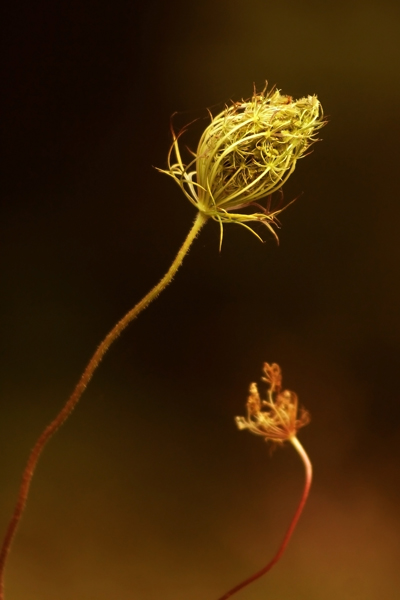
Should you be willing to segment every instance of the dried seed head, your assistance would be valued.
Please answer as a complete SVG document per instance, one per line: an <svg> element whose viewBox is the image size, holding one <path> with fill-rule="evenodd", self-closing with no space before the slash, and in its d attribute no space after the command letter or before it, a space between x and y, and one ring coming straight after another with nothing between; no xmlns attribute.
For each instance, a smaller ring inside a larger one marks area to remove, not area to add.
<svg viewBox="0 0 400 600"><path fill-rule="evenodd" d="M253 433L264 436L267 441L282 443L296 436L298 430L309 422L310 418L309 413L303 409L298 407L298 398L295 393L287 390L281 391L281 369L276 363L270 364L264 362L264 375L263 380L269 384L268 395L268 400L261 400L256 383L251 383L249 391L249 396L247 402L247 417L235 417L236 423L239 429L248 429Z"/></svg>
<svg viewBox="0 0 400 600"><path fill-rule="evenodd" d="M296 163L316 140L316 133L324 125L322 107L316 96L309 96L296 101L274 89L267 93L266 86L260 94L255 91L251 99L234 103L213 118L201 137L194 159L188 165L183 164L178 142L180 135L173 134L173 142L168 158L168 170L162 171L174 178L190 201L202 212L220 223L222 240L222 225L226 223L239 223L254 232L246 223L257 221L263 223L276 235L271 225L276 224L276 217L284 208L271 210L271 195L281 188L295 168ZM255 207L258 211L248 214L235 212L247 207ZM263 199L267 199L265 208L258 203ZM171 160L174 151L177 163Z"/></svg>

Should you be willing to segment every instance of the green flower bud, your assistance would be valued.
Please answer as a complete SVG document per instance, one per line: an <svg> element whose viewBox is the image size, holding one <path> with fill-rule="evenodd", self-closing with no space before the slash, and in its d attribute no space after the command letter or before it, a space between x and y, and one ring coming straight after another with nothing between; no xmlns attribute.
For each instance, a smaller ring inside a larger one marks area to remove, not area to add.
<svg viewBox="0 0 400 600"><path fill-rule="evenodd" d="M271 225L276 223L276 217L283 209L271 211L271 195L281 188L295 168L297 160L306 154L312 143L316 141L316 133L324 125L322 107L316 96L311 96L295 101L289 96L282 95L277 89L269 92L265 89L260 93L254 92L253 97L246 101L235 102L213 118L201 137L194 159L188 165L183 164L178 142L183 131L177 136L173 131L173 142L168 157L168 169L161 171L173 177L193 205L200 211L220 223L222 240L222 225L226 223L238 223L248 228L259 237L246 223L254 221L263 223L276 235ZM255 207L258 212L246 213L235 212L247 207ZM265 208L258 203L266 197L267 201ZM175 153L176 163L171 159Z"/></svg>

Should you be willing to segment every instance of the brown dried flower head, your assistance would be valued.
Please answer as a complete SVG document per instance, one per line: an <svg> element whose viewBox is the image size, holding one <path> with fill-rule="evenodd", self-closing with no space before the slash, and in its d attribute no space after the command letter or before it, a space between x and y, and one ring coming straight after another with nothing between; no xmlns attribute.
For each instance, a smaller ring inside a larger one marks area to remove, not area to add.
<svg viewBox="0 0 400 600"><path fill-rule="evenodd" d="M298 407L298 398L295 393L287 390L282 390L282 376L280 367L275 363L264 363L263 370L265 376L261 379L268 384L267 400L261 400L256 382L250 385L249 394L247 402L247 417L235 417L236 423L239 429L249 429L251 432L265 437L266 441L271 441L277 443L282 443L296 436L298 430L310 422L310 417L307 411Z"/></svg>

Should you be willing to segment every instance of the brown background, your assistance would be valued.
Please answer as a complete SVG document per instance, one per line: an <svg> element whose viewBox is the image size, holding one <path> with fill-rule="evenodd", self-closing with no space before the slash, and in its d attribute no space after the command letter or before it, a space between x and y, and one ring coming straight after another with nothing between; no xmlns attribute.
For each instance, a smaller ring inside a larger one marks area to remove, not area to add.
<svg viewBox="0 0 400 600"><path fill-rule="evenodd" d="M302 465L290 446L270 456L263 440L235 430L233 415L243 414L248 384L260 377L263 360L280 362L287 387L296 390L314 419L299 435L314 462L315 479L310 499L288 551L272 573L239 595L244 600L396 600L400 584L399 451L400 293L399 111L400 7L396 1L287 1L237 0L119 2L42 0L9 5L6 22L5 103L6 175L1 210L0 528L4 529L14 501L24 461L38 434L64 403L93 350L110 327L163 275L189 228L195 212L173 181L152 169L165 166L170 139L169 116L177 110L183 123L252 93L253 81L261 88L265 79L293 97L317 93L330 120L311 156L301 161L284 190L287 200L303 194L283 215L279 248L270 237L263 245L239 227L227 227L222 254L218 253L218 226L208 223L172 285L121 338L109 354L72 417L47 448L35 477L30 502L8 563L6 600L214 600L230 587L266 563L278 545L300 495L303 478ZM187 140L195 148L196 134Z"/></svg>

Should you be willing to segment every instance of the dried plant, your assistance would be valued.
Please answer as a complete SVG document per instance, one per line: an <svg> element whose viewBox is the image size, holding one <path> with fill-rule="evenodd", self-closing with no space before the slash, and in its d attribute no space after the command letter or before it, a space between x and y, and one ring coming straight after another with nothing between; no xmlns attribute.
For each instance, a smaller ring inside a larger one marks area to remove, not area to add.
<svg viewBox="0 0 400 600"><path fill-rule="evenodd" d="M218 221L221 227L220 244L222 243L222 226L226 223L238 223L260 236L246 224L253 221L263 223L276 236L273 226L276 222L276 216L283 209L271 210L271 195L281 188L295 168L297 160L306 154L318 131L324 124L321 105L315 95L295 101L275 90L269 92L265 89L261 92L254 91L251 99L233 103L211 120L201 137L194 159L185 166L182 161L178 141L183 132L178 135L173 134L173 141L168 157L168 168L162 171L173 177L187 197L198 211L192 227L169 269L160 282L115 325L98 346L71 395L59 413L41 434L29 456L22 478L14 511L7 528L0 552L0 600L4 600L4 570L8 554L17 528L26 505L32 478L42 451L51 437L67 419L77 404L97 368L111 345L128 325L149 305L172 280L197 235L209 218ZM248 416L248 426L254 429L258 418L260 430L264 427L259 411ZM276 410L286 402L283 395L275 404ZM292 397L287 406L288 415L294 408L294 401ZM256 209L256 212L236 212L248 208ZM172 163L173 152L177 162ZM256 402L256 391L252 401ZM294 443L295 437L288 437ZM275 418L275 426L280 428ZM266 206L259 204L264 200ZM272 412L269 419L274 420Z"/></svg>
<svg viewBox="0 0 400 600"><path fill-rule="evenodd" d="M236 423L239 429L247 429L253 433L264 437L265 441L277 444L282 444L287 441L291 443L299 454L303 462L305 470L305 482L301 498L288 529L278 550L273 558L268 562L266 566L231 589L217 600L226 600L239 591L266 573L276 564L283 554L289 542L307 499L312 481L312 465L306 452L297 437L297 433L300 428L309 423L310 418L308 412L298 406L298 398L294 392L282 389L282 376L280 367L275 363L264 363L263 369L264 373L262 380L268 384L267 400L261 400L256 382L250 385L249 394L247 402L247 417L236 417Z"/></svg>
<svg viewBox="0 0 400 600"><path fill-rule="evenodd" d="M309 414L303 409L298 407L298 399L296 393L286 390L282 391L282 377L279 365L265 363L263 368L265 376L261 379L269 384L268 393L268 400L261 400L256 382L250 385L249 396L247 402L247 417L236 417L236 423L239 429L248 429L253 433L263 436L265 440L280 444L291 439L296 436L298 430L309 422Z"/></svg>

